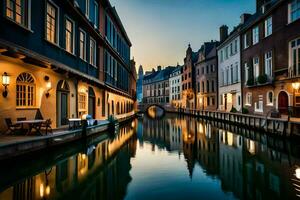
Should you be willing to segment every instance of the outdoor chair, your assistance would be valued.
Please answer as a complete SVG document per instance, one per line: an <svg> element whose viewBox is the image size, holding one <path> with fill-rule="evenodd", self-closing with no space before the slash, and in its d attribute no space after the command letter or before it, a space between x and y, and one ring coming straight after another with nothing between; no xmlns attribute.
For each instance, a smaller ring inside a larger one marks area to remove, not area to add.
<svg viewBox="0 0 300 200"><path fill-rule="evenodd" d="M17 118L17 121L26 121L26 117L19 117L21 118ZM24 126L25 125L21 124L21 129L24 130Z"/></svg>
<svg viewBox="0 0 300 200"><path fill-rule="evenodd" d="M5 118L6 126L7 124L7 129L6 133L14 134L16 131L21 130L21 125L17 124L13 124L11 118Z"/></svg>
<svg viewBox="0 0 300 200"><path fill-rule="evenodd" d="M48 133L49 130L52 134L53 133L51 125L52 123L51 119L47 119L45 122L41 123L40 128L40 130L45 130L46 136Z"/></svg>

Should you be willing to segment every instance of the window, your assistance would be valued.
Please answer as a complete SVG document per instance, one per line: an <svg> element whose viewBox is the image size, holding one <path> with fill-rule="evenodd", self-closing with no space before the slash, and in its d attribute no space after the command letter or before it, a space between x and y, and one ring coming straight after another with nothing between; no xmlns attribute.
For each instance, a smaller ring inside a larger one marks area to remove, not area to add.
<svg viewBox="0 0 300 200"><path fill-rule="evenodd" d="M249 67L247 63L244 64L245 72L245 80L246 84L247 82L250 78L250 76L248 75L250 75L249 71Z"/></svg>
<svg viewBox="0 0 300 200"><path fill-rule="evenodd" d="M97 2L95 0L94 5L94 11L95 13L94 18L94 22L95 28L98 28L99 26L99 7Z"/></svg>
<svg viewBox="0 0 300 200"><path fill-rule="evenodd" d="M29 6L28 0L6 0L6 15L8 18L21 25L27 27L29 26L28 22L29 22L28 18L29 18L28 10L30 5Z"/></svg>
<svg viewBox="0 0 300 200"><path fill-rule="evenodd" d="M259 59L260 58L257 57L253 58L253 64L254 76L256 79L259 75Z"/></svg>
<svg viewBox="0 0 300 200"><path fill-rule="evenodd" d="M271 35L272 33L272 17L270 17L266 20L265 21L265 37L267 37Z"/></svg>
<svg viewBox="0 0 300 200"><path fill-rule="evenodd" d="M74 53L74 37L75 39L74 34L74 22L67 18L66 17L65 24L65 43L66 41L65 47L66 51L68 51L70 53Z"/></svg>
<svg viewBox="0 0 300 200"><path fill-rule="evenodd" d="M47 2L47 9L46 26L46 39L51 42L54 43L58 44L58 23L57 18L58 20L58 8L53 4L49 2Z"/></svg>
<svg viewBox="0 0 300 200"><path fill-rule="evenodd" d="M214 81L212 79L211 87L211 91L214 92L215 92L215 90Z"/></svg>
<svg viewBox="0 0 300 200"><path fill-rule="evenodd" d="M259 101L257 102L255 102L255 110L254 108L255 112L263 112L263 96L261 95L259 95Z"/></svg>
<svg viewBox="0 0 300 200"><path fill-rule="evenodd" d="M87 18L89 18L90 10L90 0L85 0L86 6L86 12L85 13Z"/></svg>
<svg viewBox="0 0 300 200"><path fill-rule="evenodd" d="M270 77L272 77L272 51L268 51L270 52L265 53L265 74Z"/></svg>
<svg viewBox="0 0 300 200"><path fill-rule="evenodd" d="M238 49L238 40L235 40L234 43L234 47L235 51L233 52L237 53Z"/></svg>
<svg viewBox="0 0 300 200"><path fill-rule="evenodd" d="M274 93L271 91L270 90L267 94L267 105L269 106L273 106L273 101Z"/></svg>
<svg viewBox="0 0 300 200"><path fill-rule="evenodd" d="M298 76L300 73L300 38L297 39L290 42L289 59L289 74L291 77L296 76Z"/></svg>
<svg viewBox="0 0 300 200"><path fill-rule="evenodd" d="M33 77L28 73L22 73L17 77L16 86L16 107L34 107L35 105L35 82Z"/></svg>
<svg viewBox="0 0 300 200"><path fill-rule="evenodd" d="M81 92L77 95L79 95L78 100L78 107L79 111L85 111L86 109L86 94L82 92Z"/></svg>
<svg viewBox="0 0 300 200"><path fill-rule="evenodd" d="M248 40L249 42L248 37L247 33L246 33L243 38L244 38L244 49L248 48L249 47L249 43Z"/></svg>
<svg viewBox="0 0 300 200"><path fill-rule="evenodd" d="M80 37L80 39L79 43L80 41L79 45L80 49L79 50L79 54L81 59L86 60L86 33L84 31L80 30L80 35L79 33Z"/></svg>
<svg viewBox="0 0 300 200"><path fill-rule="evenodd" d="M251 106L252 102L252 93L247 93L246 96L246 104L247 106Z"/></svg>
<svg viewBox="0 0 300 200"><path fill-rule="evenodd" d="M300 17L300 0L296 0L292 1L289 5L289 21L290 23L295 21L299 19Z"/></svg>
<svg viewBox="0 0 300 200"><path fill-rule="evenodd" d="M208 94L210 91L210 86L209 88L210 83L209 85L209 80L207 80L206 88L207 86L206 91Z"/></svg>
<svg viewBox="0 0 300 200"><path fill-rule="evenodd" d="M234 80L234 70L233 65L231 65L230 72L231 73L230 78L230 84L233 84Z"/></svg>
<svg viewBox="0 0 300 200"><path fill-rule="evenodd" d="M96 66L96 42L95 40L91 38L90 41L90 64L94 66Z"/></svg>
<svg viewBox="0 0 300 200"><path fill-rule="evenodd" d="M257 44L259 41L259 27L258 26L254 28L253 28L252 32L253 36L253 45Z"/></svg>
<svg viewBox="0 0 300 200"><path fill-rule="evenodd" d="M235 73L236 73L235 77L235 81L236 83L239 82L239 65L237 61L235 64Z"/></svg>

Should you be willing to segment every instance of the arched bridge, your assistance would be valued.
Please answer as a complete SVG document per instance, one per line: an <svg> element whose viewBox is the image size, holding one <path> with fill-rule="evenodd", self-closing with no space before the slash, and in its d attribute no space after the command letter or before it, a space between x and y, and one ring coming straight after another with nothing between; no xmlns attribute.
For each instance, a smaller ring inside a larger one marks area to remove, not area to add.
<svg viewBox="0 0 300 200"><path fill-rule="evenodd" d="M170 111L174 111L174 107L173 109L169 104L161 103L140 103L138 106L139 113L140 112L147 112L150 107L154 106L160 108L164 111L166 112Z"/></svg>

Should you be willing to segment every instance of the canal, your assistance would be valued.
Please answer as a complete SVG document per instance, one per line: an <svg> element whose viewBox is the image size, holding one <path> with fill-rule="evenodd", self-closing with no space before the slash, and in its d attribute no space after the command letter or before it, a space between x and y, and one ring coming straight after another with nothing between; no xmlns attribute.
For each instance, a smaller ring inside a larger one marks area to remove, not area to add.
<svg viewBox="0 0 300 200"><path fill-rule="evenodd" d="M110 133L96 135L91 138L31 155L2 162L0 166L0 199L10 200L27 199L106 199L110 200L119 199L133 200L162 199L272 199L298 199L300 194L300 161L299 146L292 141L286 141L273 138L250 131L246 131L241 127L229 127L221 124L188 117L184 117L173 114L167 114L159 119L152 119L145 117L132 121L120 126L119 134L113 137Z"/></svg>

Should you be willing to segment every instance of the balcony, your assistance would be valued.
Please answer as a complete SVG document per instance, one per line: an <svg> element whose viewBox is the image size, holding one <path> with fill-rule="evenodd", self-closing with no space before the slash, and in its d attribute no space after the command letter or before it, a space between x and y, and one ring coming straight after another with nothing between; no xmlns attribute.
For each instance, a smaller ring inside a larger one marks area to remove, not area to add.
<svg viewBox="0 0 300 200"><path fill-rule="evenodd" d="M251 87L261 86L273 84L274 82L274 78L269 76L265 74L264 75L260 75L256 78L252 78L248 79L247 83L246 81L246 86L250 88Z"/></svg>

